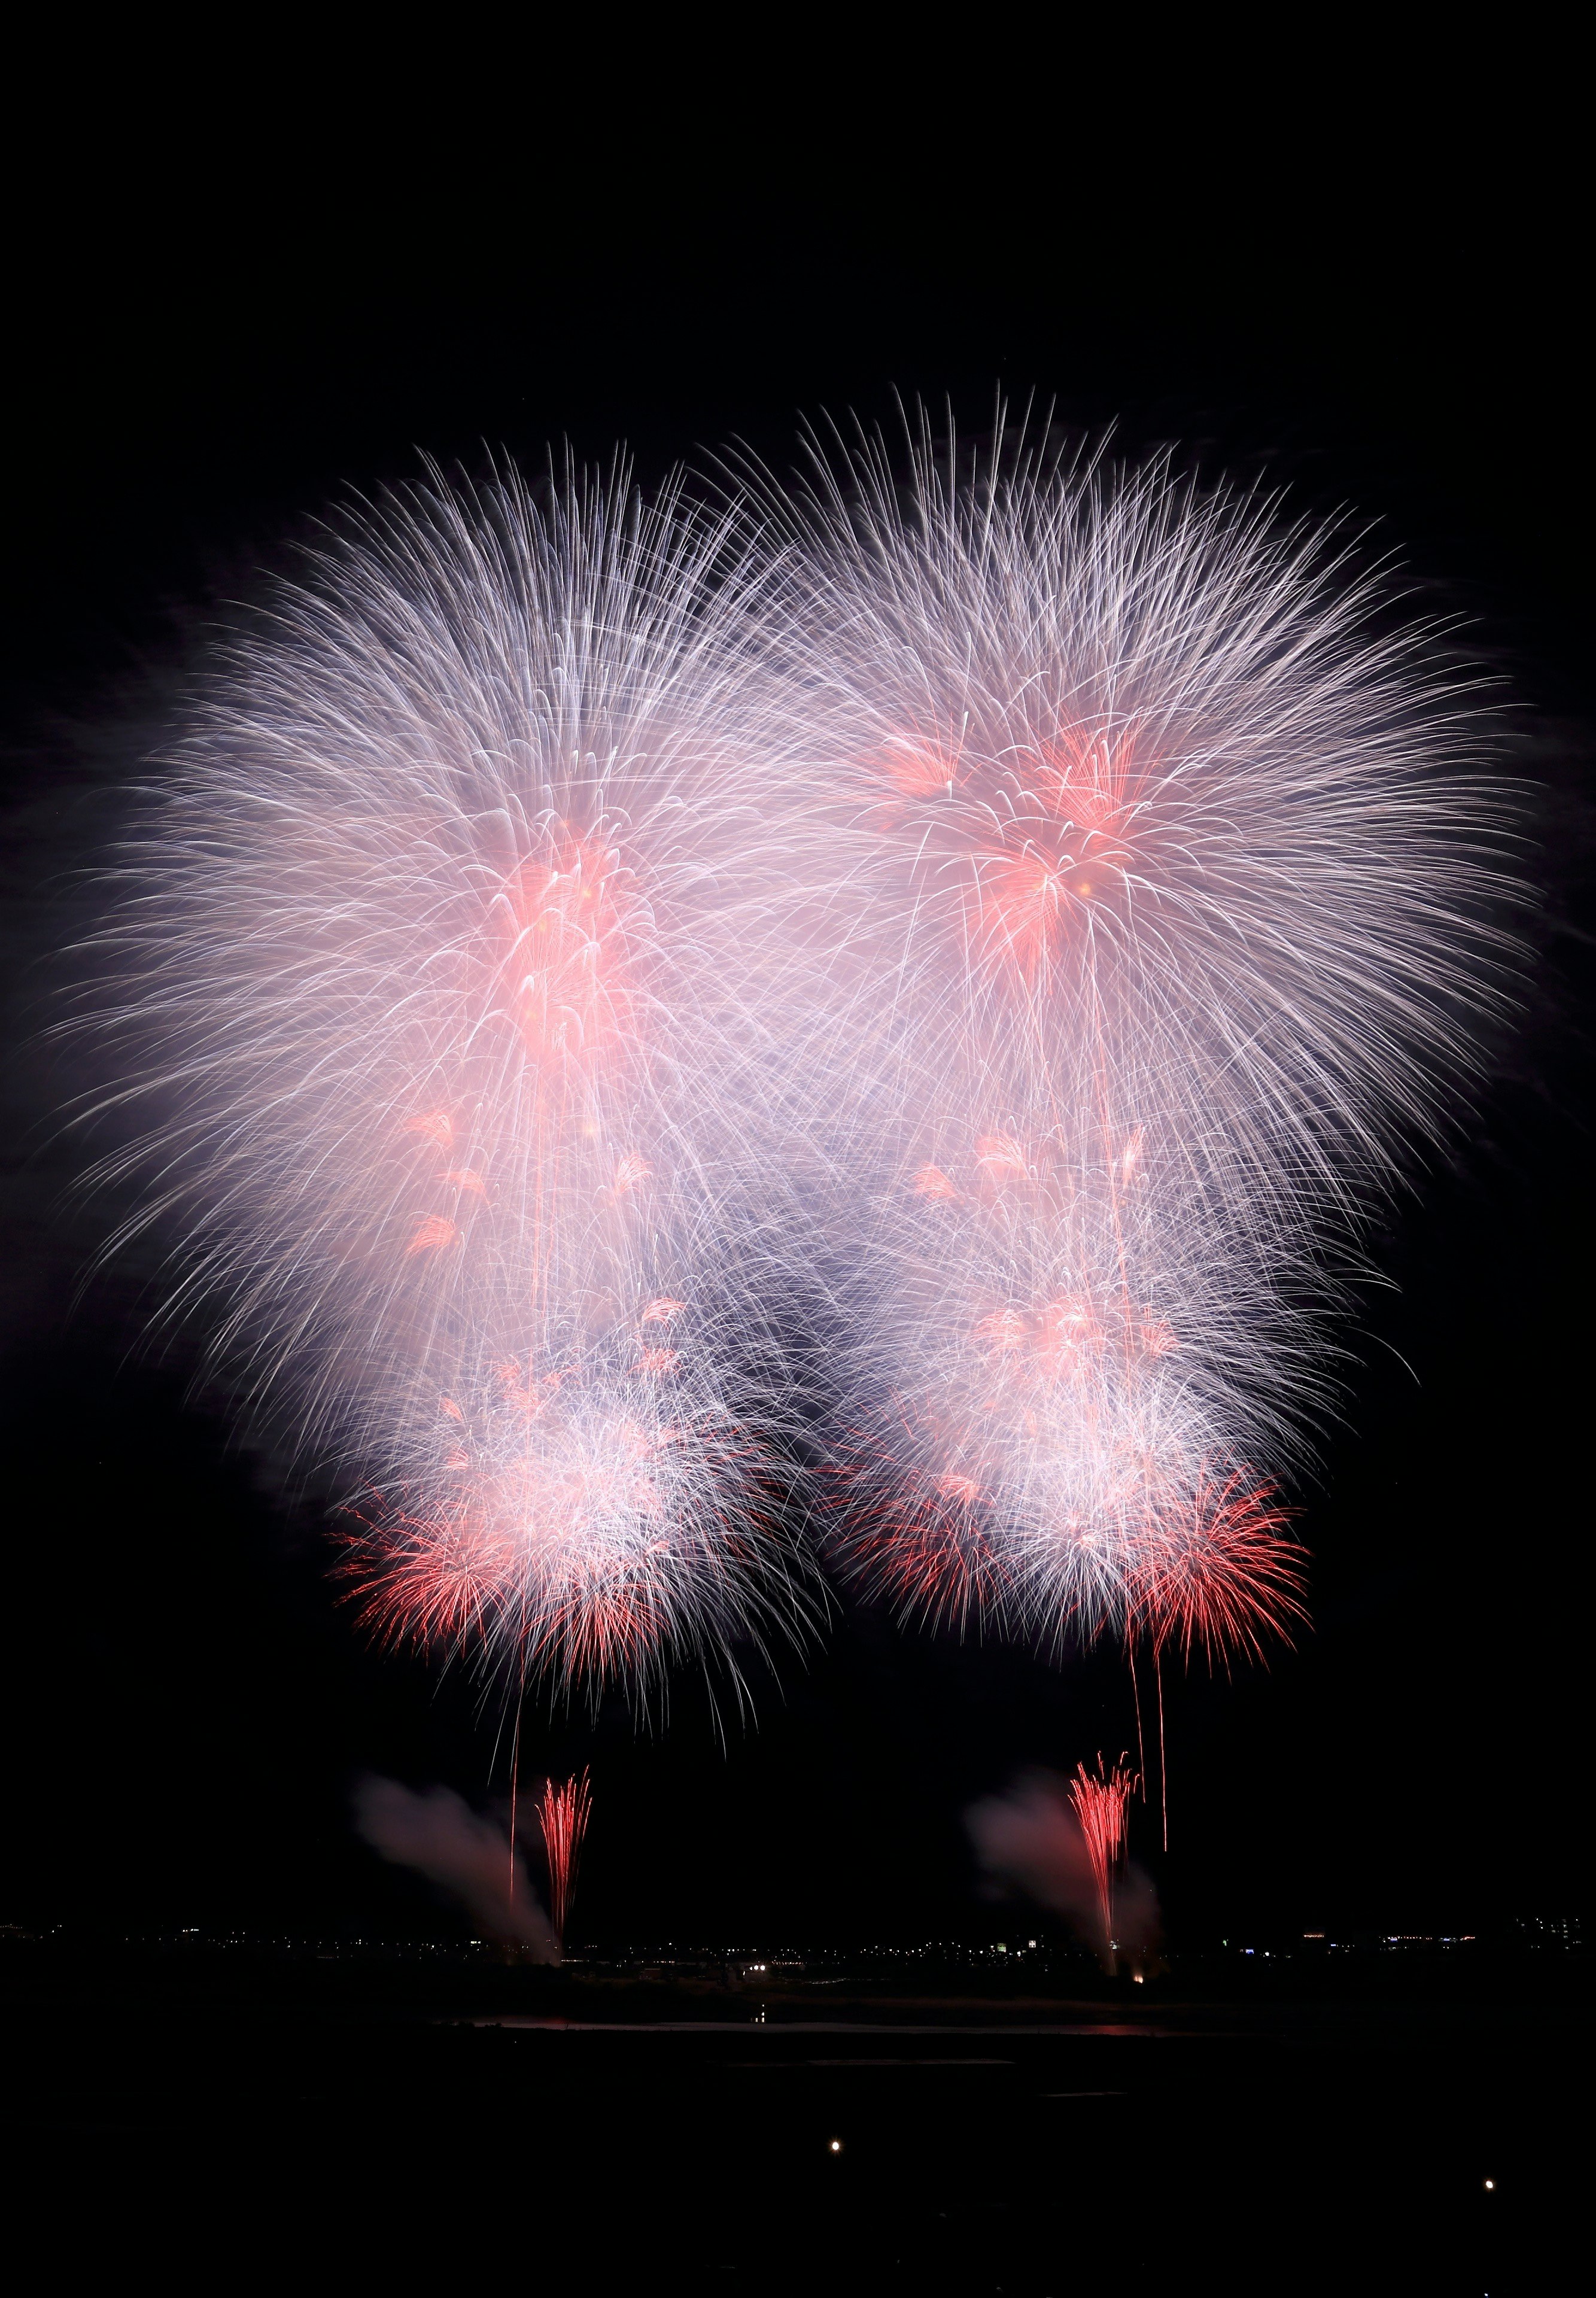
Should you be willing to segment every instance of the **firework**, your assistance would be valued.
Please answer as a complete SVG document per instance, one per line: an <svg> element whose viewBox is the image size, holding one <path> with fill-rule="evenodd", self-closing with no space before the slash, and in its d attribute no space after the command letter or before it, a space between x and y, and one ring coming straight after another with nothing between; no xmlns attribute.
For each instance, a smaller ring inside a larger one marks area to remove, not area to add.
<svg viewBox="0 0 1596 2298"><path fill-rule="evenodd" d="M148 1112L146 1129L104 1170L154 1172L134 1224L161 1218L176 1239L169 1315L212 1301L216 1367L351 1495L349 1575L368 1616L384 1633L469 1654L504 1683L647 1692L672 1660L802 1639L816 1608L808 1570L782 1530L786 1419L761 1255L758 1196L770 1160L759 1102L781 986L763 960L782 859L766 828L745 662L744 580L721 527L568 474L540 500L513 475L473 495L433 480L350 523L235 646L123 863L128 897L112 935L127 1096Z"/></svg>
<svg viewBox="0 0 1596 2298"><path fill-rule="evenodd" d="M1282 1536L1287 1517L1235 1463L1238 1443L1269 1436L1271 1416L1212 1336L1219 1307L1226 1341L1241 1328L1237 1286L1226 1301L1222 1258L1201 1265L1194 1221L1181 1224L1175 1257L1153 1235L1158 1202L1149 1188L1117 1206L1041 1184L1016 1162L980 1180L963 1208L939 1197L897 1217L871 1274L891 1289L889 1312L860 1285L855 1328L862 1342L890 1349L899 1385L868 1416L856 1417L836 1447L843 1550L855 1575L925 1617L1009 1627L1053 1649L1069 1630L1109 1627L1215 1651L1285 1626L1295 1610L1295 1553ZM1133 1291L1129 1269L1145 1277L1161 1249L1162 1285ZM881 1378L856 1342L861 1389ZM1276 1321L1278 1345L1301 1356L1301 1341ZM1252 1319L1255 1346L1270 1328L1264 1302ZM1178 1623L1164 1617L1179 1593L1186 1604Z"/></svg>
<svg viewBox="0 0 1596 2298"><path fill-rule="evenodd" d="M1277 1492L1329 1393L1325 1332L1403 1145L1440 1124L1502 981L1501 797L1470 770L1467 698L1423 632L1379 633L1383 593L1325 533L1281 526L1269 504L1005 442L977 458L922 427L901 488L883 445L841 451L796 496L757 478L720 517L564 475L538 498L511 474L471 494L437 478L349 522L234 645L124 858L125 903L103 945L117 975L120 1078L104 1106L143 1112L101 1178L145 1177L133 1227L164 1224L176 1266L162 1316L210 1307L216 1369L339 1485L351 1589L380 1633L471 1658L509 1693L657 1690L672 1664L802 1642L822 1603L788 1525L795 1457L817 1437L842 1566L912 1617L1021 1634L1046 1649L1106 1632L1162 1657L1255 1652L1301 1615L1301 1566Z"/></svg>
<svg viewBox="0 0 1596 2298"><path fill-rule="evenodd" d="M1125 1757L1108 1771L1100 1754L1095 1778L1081 1763L1069 1784L1070 1800L1082 1831L1098 1897L1105 1948L1112 1957L1114 1948L1114 1883L1124 1856L1128 1832L1129 1806L1138 1781L1125 1767Z"/></svg>
<svg viewBox="0 0 1596 2298"><path fill-rule="evenodd" d="M1132 1562L1128 1634L1146 1633L1157 1654L1170 1647L1187 1657L1199 1648L1211 1663L1236 1650L1261 1654L1260 1632L1287 1633L1291 1621L1304 1618L1298 1554L1282 1536L1289 1519L1269 1485L1232 1471L1221 1479L1201 1469L1168 1506L1149 1511Z"/></svg>
<svg viewBox="0 0 1596 2298"><path fill-rule="evenodd" d="M1002 440L983 459L921 426L902 486L884 444L816 453L816 477L794 499L754 474L754 514L780 536L764 615L787 682L788 748L806 758L810 892L794 923L829 966L820 1025L807 1041L819 1211L807 1258L825 1269L816 1321L834 1374L826 1407L843 1566L920 1616L1014 1627L1047 1645L1105 1630L1213 1657L1286 1630L1299 1608L1297 1564L1270 1479L1301 1457L1303 1421L1327 1401L1323 1323L1358 1260L1359 1225L1405 1142L1435 1128L1474 1062L1475 1019L1497 1003L1508 948L1488 922L1502 888L1500 795L1471 772L1465 698L1424 633L1377 634L1379 591L1323 533L1281 527L1269 504L1179 484L1166 464L1127 475Z"/></svg>
<svg viewBox="0 0 1596 2298"><path fill-rule="evenodd" d="M550 1892L550 1913L557 1942L563 1947L576 1881L581 1850L591 1812L590 1774L586 1771L559 1782L549 1780L534 1806L543 1843Z"/></svg>

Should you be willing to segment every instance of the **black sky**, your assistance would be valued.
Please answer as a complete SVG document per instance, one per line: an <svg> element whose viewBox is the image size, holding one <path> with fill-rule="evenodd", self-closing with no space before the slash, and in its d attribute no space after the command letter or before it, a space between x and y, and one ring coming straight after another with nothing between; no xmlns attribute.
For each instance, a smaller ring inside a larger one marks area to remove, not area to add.
<svg viewBox="0 0 1596 2298"><path fill-rule="evenodd" d="M1164 1881L1176 1923L1467 1922L1567 1902L1574 1889L1588 1440L1591 507L1573 178L1545 59L1437 90L1370 87L1322 119L1222 117L1172 140L1150 116L1113 139L1014 121L1012 147L926 133L921 111L856 112L837 96L807 136L773 127L762 165L700 135L536 134L368 144L336 162L337 120L317 105L272 128L178 120L95 146L92 198L26 199L13 273L4 572L5 952L14 970L3 1185L9 1633L0 1744L8 1776L0 1917L384 1928L442 1921L349 1836L347 1783L364 1766L486 1797L492 1740L466 1688L365 1649L327 1581L321 1537L170 1364L128 1361L135 1278L100 1278L69 1315L95 1219L59 1205L77 1153L49 1128L50 1064L25 1042L47 1017L47 955L78 912L70 872L90 861L215 600L244 592L329 500L413 473L418 450L479 468L486 444L536 463L551 439L598 458L624 438L646 483L736 434L780 467L801 412L890 413L892 391L951 401L966 427L985 427L997 384L1133 451L1174 440L1201 469L1278 482L1302 512L1354 508L1407 567L1423 608L1467 618L1470 649L1507 683L1516 767L1538 783L1533 870L1547 896L1525 1006L1473 1120L1425 1170L1376 1244L1395 1290L1371 1294L1355 1329L1345 1411L1302 1498L1316 1626L1269 1671L1170 1692L1174 1851ZM1121 1670L1099 1657L1054 1671L1011 1651L928 1646L851 1610L808 1674L760 1692L760 1729L718 1748L700 1695L682 1685L668 1732L639 1738L622 1715L533 1733L550 1762L591 1758L598 1798L583 1926L611 1937L914 1936L989 1927L961 1844L961 1808L1023 1768L1116 1749L1133 1729Z"/></svg>

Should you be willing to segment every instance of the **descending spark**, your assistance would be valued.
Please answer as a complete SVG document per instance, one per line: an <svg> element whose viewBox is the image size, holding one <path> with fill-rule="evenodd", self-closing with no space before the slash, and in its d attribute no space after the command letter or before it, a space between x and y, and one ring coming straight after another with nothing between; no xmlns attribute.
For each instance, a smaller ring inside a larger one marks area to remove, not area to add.
<svg viewBox="0 0 1596 2298"><path fill-rule="evenodd" d="M1124 1856L1128 1832L1129 1805L1137 1782L1126 1767L1123 1755L1113 1768L1105 1771L1104 1758L1099 1755L1095 1778L1081 1763L1070 1783L1070 1798L1081 1829L1097 1890L1106 1950L1112 1955L1115 1946L1113 1895L1116 1878Z"/></svg>
<svg viewBox="0 0 1596 2298"><path fill-rule="evenodd" d="M534 1806L544 1847L550 1892L550 1914L557 1941L563 1947L576 1882L579 1858L591 1813L590 1773L586 1770L560 1782L549 1780Z"/></svg>

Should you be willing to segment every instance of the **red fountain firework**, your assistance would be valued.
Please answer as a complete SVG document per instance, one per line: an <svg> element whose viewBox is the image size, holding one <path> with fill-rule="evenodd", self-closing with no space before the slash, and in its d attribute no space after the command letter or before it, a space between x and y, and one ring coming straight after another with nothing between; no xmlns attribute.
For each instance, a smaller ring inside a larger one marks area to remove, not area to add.
<svg viewBox="0 0 1596 2298"><path fill-rule="evenodd" d="M1098 1894L1105 1951L1112 1960L1116 1949L1113 1907L1114 1884L1123 1860L1128 1837L1129 1807L1138 1781L1125 1767L1124 1756L1112 1770L1105 1771L1104 1758L1099 1754L1096 1778L1080 1764L1070 1783L1070 1798L1081 1829Z"/></svg>
<svg viewBox="0 0 1596 2298"><path fill-rule="evenodd" d="M585 1768L581 1773L559 1782L549 1779L534 1806L543 1844L550 1891L550 1914L557 1941L563 1947L576 1882L580 1855L590 1816L591 1799L589 1773Z"/></svg>

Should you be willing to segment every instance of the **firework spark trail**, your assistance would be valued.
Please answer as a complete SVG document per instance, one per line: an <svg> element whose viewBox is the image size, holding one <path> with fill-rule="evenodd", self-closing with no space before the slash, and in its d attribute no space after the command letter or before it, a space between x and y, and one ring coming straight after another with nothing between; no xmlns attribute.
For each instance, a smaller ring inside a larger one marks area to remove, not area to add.
<svg viewBox="0 0 1596 2298"><path fill-rule="evenodd" d="M1280 527L1269 504L1180 485L1164 465L1126 475L1012 442L974 458L921 424L905 486L881 442L815 451L815 476L796 497L748 473L751 515L782 541L765 612L773 658L783 666L813 878L799 934L830 955L828 990L804 1060L815 1077L815 1164L829 1184L806 1253L831 1271L818 1320L834 1335L831 1415L844 1565L913 1615L1016 1628L1045 1644L1104 1628L1214 1657L1286 1629L1299 1609L1296 1556L1258 1461L1289 1467L1327 1393L1323 1325L1358 1257L1359 1226L1406 1141L1433 1128L1472 1062L1476 1016L1498 1003L1509 948L1487 922L1504 889L1501 795L1470 772L1473 732L1460 688L1421 632L1382 638L1370 620L1384 594L1324 533Z"/></svg>
<svg viewBox="0 0 1596 2298"><path fill-rule="evenodd" d="M513 474L473 495L431 480L351 521L236 646L123 863L127 897L106 945L115 968L126 1098L146 1122L103 1177L145 1176L140 1215L176 1229L178 1273L165 1313L218 1300L216 1362L246 1399L278 1402L300 1447L355 1485L349 1572L368 1616L384 1633L475 1655L500 1682L649 1691L671 1660L804 1638L819 1600L807 1568L781 1529L786 1420L763 1279L758 1202L770 1152L758 1103L784 992L761 963L785 858L768 831L746 649L745 582L722 525L566 474L541 503Z"/></svg>
<svg viewBox="0 0 1596 2298"><path fill-rule="evenodd" d="M1127 1844L1129 1802L1138 1781L1126 1768L1123 1756L1112 1770L1105 1770L1104 1758L1099 1755L1096 1778L1079 1764L1069 1787L1070 1800L1081 1829L1098 1895L1105 1949L1111 1959L1115 1950L1114 1885Z"/></svg>
<svg viewBox="0 0 1596 2298"><path fill-rule="evenodd" d="M534 1806L544 1847L550 1889L550 1913L557 1942L563 1947L576 1882L580 1855L591 1813L590 1773L586 1770L560 1782L549 1780Z"/></svg>

